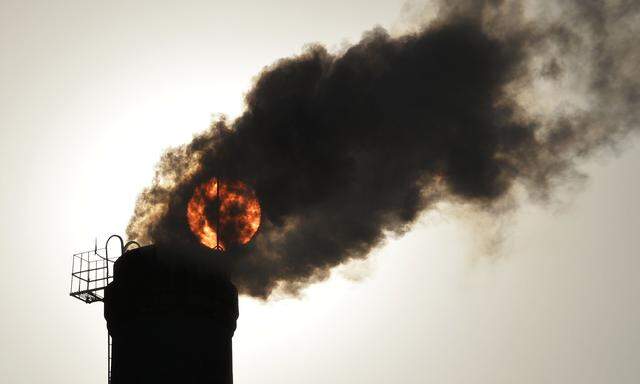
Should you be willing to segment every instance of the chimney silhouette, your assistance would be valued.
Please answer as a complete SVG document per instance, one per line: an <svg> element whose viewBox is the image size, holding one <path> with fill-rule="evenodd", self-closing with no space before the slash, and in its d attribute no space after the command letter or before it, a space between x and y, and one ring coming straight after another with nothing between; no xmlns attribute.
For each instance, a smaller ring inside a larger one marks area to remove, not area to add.
<svg viewBox="0 0 640 384"><path fill-rule="evenodd" d="M112 341L110 384L189 383L229 384L233 382L232 367L232 340L238 316L238 295L235 286L222 274L218 273L210 266L211 254L198 258L167 247L153 245L129 250L114 263L114 280L105 288L104 303L104 314Z"/></svg>

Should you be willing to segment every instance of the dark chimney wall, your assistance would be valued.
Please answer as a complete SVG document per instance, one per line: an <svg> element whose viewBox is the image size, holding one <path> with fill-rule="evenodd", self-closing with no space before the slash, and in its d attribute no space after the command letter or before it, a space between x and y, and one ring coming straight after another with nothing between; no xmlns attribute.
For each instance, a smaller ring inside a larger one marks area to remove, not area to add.
<svg viewBox="0 0 640 384"><path fill-rule="evenodd" d="M105 317L112 340L111 384L145 383L232 383L232 339L238 315L238 297L236 288L224 277L183 261L187 258L172 251L154 246L148 246L126 252L114 265L114 280L105 291Z"/></svg>

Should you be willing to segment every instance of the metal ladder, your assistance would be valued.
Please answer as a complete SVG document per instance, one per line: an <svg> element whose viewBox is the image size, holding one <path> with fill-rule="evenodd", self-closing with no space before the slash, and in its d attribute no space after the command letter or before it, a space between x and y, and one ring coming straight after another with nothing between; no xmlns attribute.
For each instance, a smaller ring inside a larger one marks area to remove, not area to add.
<svg viewBox="0 0 640 384"><path fill-rule="evenodd" d="M111 384L111 375L112 357L112 339L110 334L108 334L108 384Z"/></svg>

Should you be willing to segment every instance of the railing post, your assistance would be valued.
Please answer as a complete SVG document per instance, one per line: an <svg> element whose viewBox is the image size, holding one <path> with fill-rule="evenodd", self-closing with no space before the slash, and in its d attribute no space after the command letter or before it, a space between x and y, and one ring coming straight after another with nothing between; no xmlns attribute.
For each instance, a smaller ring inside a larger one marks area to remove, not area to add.
<svg viewBox="0 0 640 384"><path fill-rule="evenodd" d="M108 244L111 239L115 237L118 238L118 239L120 243L120 247L121 255L123 254L125 249L125 245L123 239L119 235L115 234L110 236L107 240L105 244L105 248L106 268L107 275L106 279L106 283L108 286L109 282L109 265L108 248Z"/></svg>

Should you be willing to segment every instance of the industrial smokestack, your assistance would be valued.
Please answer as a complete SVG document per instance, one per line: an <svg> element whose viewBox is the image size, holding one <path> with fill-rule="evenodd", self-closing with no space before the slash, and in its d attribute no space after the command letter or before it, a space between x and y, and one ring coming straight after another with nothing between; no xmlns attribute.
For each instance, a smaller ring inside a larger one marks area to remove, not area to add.
<svg viewBox="0 0 640 384"><path fill-rule="evenodd" d="M228 384L233 382L232 367L232 340L238 316L238 295L235 286L208 260L199 259L197 254L183 252L164 246L153 245L127 251L114 265L114 279L105 289L104 314L112 341L111 384L176 383L197 383Z"/></svg>

